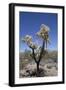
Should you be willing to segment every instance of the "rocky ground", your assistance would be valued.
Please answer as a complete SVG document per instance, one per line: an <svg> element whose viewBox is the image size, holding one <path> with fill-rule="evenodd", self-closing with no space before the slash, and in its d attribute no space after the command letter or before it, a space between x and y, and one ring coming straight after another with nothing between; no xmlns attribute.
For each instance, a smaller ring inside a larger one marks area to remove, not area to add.
<svg viewBox="0 0 66 90"><path fill-rule="evenodd" d="M39 74L40 77L51 76L57 76L58 71L57 64L58 63L56 63L51 60L48 60L44 62L43 61L41 62L39 68L40 68L39 73L40 71L40 76ZM24 68L20 70L20 78L25 77L36 77L36 65L33 61L32 63L27 64Z"/></svg>
<svg viewBox="0 0 66 90"><path fill-rule="evenodd" d="M58 56L57 51L48 51L48 53L44 56L40 62L39 68L40 68L39 72L40 76L39 74L40 77L53 76L57 76L58 72L58 63L57 56L58 58L57 54ZM19 64L20 67L19 72L19 76L20 78L25 77L36 77L36 64L33 59L32 59L30 55L30 51L27 51L23 53L20 53L20 63L19 61L20 65Z"/></svg>

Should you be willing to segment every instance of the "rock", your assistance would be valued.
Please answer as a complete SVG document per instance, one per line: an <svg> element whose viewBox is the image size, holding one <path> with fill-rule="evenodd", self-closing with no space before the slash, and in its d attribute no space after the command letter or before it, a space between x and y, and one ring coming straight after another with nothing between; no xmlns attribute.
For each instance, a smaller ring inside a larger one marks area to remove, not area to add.
<svg viewBox="0 0 66 90"><path fill-rule="evenodd" d="M40 63L39 69L40 67L39 72L39 77L52 76L57 76L57 64L55 63L48 63L44 65L41 65ZM37 75L36 64L28 64L24 69L20 70L20 77L37 77Z"/></svg>
<svg viewBox="0 0 66 90"><path fill-rule="evenodd" d="M53 64L46 64L44 67L46 77L47 76L57 76L57 72L58 74L57 69L57 65L52 63Z"/></svg>
<svg viewBox="0 0 66 90"><path fill-rule="evenodd" d="M29 73L26 72L26 70L21 70L20 73L20 77L25 77L29 76Z"/></svg>

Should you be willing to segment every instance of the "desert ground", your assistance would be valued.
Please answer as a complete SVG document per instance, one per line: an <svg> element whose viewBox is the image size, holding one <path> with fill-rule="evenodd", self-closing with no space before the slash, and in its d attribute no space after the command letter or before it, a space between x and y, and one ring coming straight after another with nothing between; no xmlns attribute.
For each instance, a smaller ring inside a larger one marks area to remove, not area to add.
<svg viewBox="0 0 66 90"><path fill-rule="evenodd" d="M58 58L57 54L58 56L57 51L48 51L48 53L44 56L43 56L41 61L40 62L39 69L40 67L40 77L46 77L49 76L47 77L52 76L57 76L58 72L58 65L57 56ZM19 76L20 78L29 77L36 77L36 65L35 61L31 58L30 54L31 52L27 50L24 51L26 52L20 52L19 55L20 59L19 57Z"/></svg>

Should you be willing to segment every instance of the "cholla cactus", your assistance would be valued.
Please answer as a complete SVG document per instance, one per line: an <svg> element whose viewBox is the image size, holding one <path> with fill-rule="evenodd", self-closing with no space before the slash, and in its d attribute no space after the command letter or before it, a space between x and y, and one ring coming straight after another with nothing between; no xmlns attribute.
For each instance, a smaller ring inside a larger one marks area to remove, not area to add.
<svg viewBox="0 0 66 90"><path fill-rule="evenodd" d="M40 55L41 49L40 45L39 47L38 45L37 48L35 52L36 54L36 58L38 59Z"/></svg>
<svg viewBox="0 0 66 90"><path fill-rule="evenodd" d="M45 43L46 45L46 49L47 47L47 42L49 42L49 34L48 36L49 32L49 27L43 24L40 26L40 30L41 31L37 32L37 36L38 36L43 39L43 42L42 47L37 46L32 40L32 37L30 35L26 35L24 38L24 39L21 40L24 41L26 44L27 42L27 44L32 50L32 51L31 55L34 60L35 60L37 67L37 76L39 76L39 64L42 58L42 54L43 56L45 54ZM43 53L44 53L44 54L43 54Z"/></svg>
<svg viewBox="0 0 66 90"><path fill-rule="evenodd" d="M40 30L44 32L48 32L50 30L48 26L44 24L41 24L40 29Z"/></svg>
<svg viewBox="0 0 66 90"><path fill-rule="evenodd" d="M32 42L32 37L30 35L26 35L23 39L22 37L22 41L26 42L27 43Z"/></svg>
<svg viewBox="0 0 66 90"><path fill-rule="evenodd" d="M49 31L49 27L43 24L40 26L40 30L41 31L37 32L37 36L41 37L45 42L46 44L46 49L47 47L47 42L51 42L49 40L49 34L48 36Z"/></svg>
<svg viewBox="0 0 66 90"><path fill-rule="evenodd" d="M29 42L28 45L30 48L35 49L37 48L37 45L35 43L31 42Z"/></svg>
<svg viewBox="0 0 66 90"><path fill-rule="evenodd" d="M32 41L32 37L30 35L26 35L22 40L23 42L27 43L27 44L30 48L35 49L37 48L37 45L33 42Z"/></svg>

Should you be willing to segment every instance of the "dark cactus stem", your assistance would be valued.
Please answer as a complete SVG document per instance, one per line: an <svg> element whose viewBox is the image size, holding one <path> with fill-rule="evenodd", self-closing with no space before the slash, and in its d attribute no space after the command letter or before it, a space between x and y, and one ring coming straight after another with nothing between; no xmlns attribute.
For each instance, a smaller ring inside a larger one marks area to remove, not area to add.
<svg viewBox="0 0 66 90"><path fill-rule="evenodd" d="M40 62L42 58L42 55L44 51L45 43L43 39L43 43L42 47L39 58L38 62Z"/></svg>
<svg viewBox="0 0 66 90"><path fill-rule="evenodd" d="M44 48L45 44L43 40L43 43L40 55L39 60L37 62L37 77L39 77L40 76L39 67L40 62L42 58L42 55L44 51Z"/></svg>
<svg viewBox="0 0 66 90"><path fill-rule="evenodd" d="M43 40L43 43L42 48L40 53L39 60L37 62L35 55L34 49L32 49L33 59L34 59L37 66L37 71L36 76L39 77L40 76L39 67L40 62L42 58L42 55L44 51L44 48L45 44Z"/></svg>
<svg viewBox="0 0 66 90"><path fill-rule="evenodd" d="M32 49L33 58L37 64L37 61L35 55L34 49Z"/></svg>
<svg viewBox="0 0 66 90"><path fill-rule="evenodd" d="M34 49L32 49L33 59L34 59L37 66L37 70L36 75L38 78L39 74L39 63L36 59Z"/></svg>
<svg viewBox="0 0 66 90"><path fill-rule="evenodd" d="M47 48L47 40L46 42L46 50Z"/></svg>
<svg viewBox="0 0 66 90"><path fill-rule="evenodd" d="M39 62L37 62L37 75L36 73L37 77L39 77L40 72L39 71Z"/></svg>

